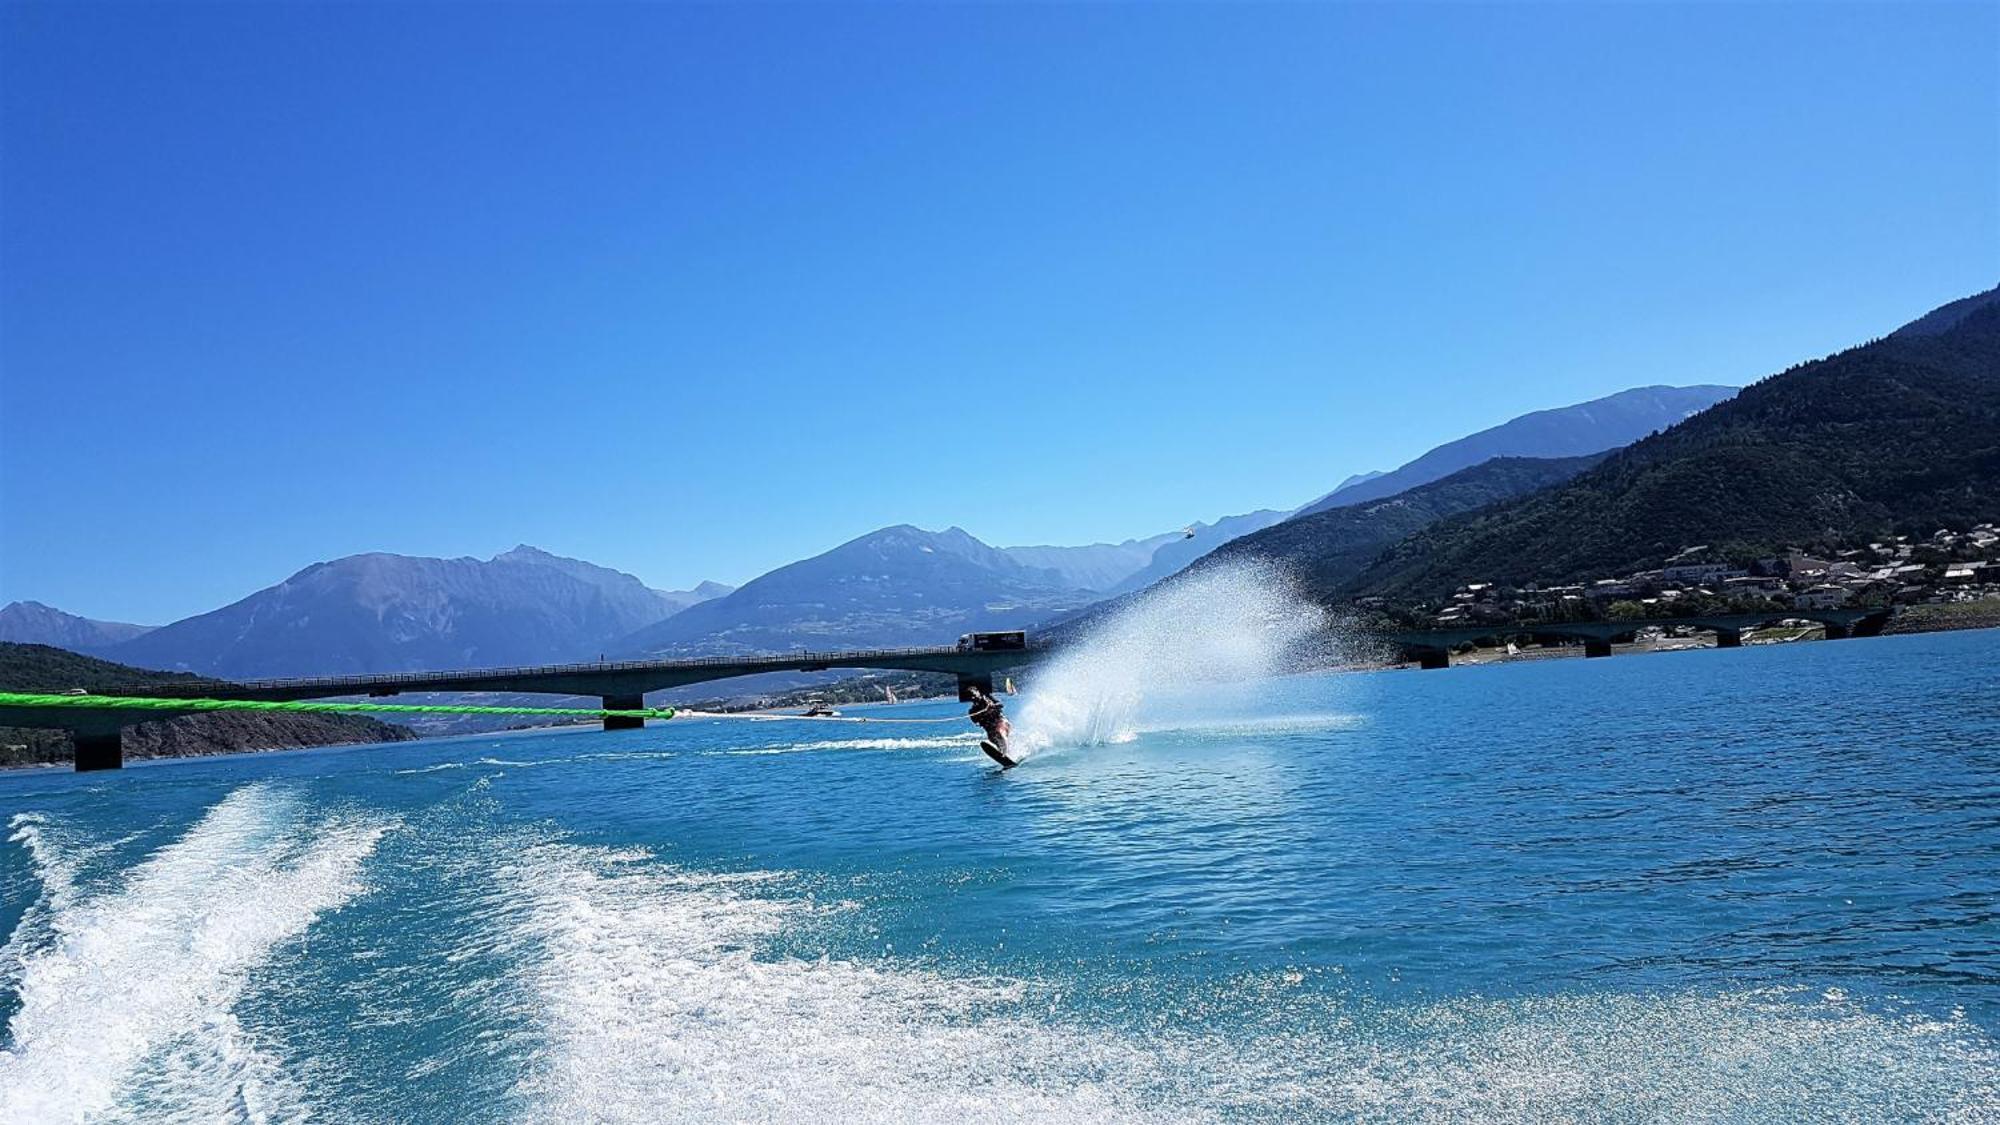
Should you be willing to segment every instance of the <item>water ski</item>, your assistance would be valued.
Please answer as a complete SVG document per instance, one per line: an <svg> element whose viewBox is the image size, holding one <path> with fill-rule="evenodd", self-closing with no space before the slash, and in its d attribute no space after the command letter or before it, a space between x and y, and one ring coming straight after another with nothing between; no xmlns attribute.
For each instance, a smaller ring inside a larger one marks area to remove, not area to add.
<svg viewBox="0 0 2000 1125"><path fill-rule="evenodd" d="M981 740L980 747L987 756L1001 765L1003 771L1015 767L1018 763L1004 753L1002 749L989 740Z"/></svg>

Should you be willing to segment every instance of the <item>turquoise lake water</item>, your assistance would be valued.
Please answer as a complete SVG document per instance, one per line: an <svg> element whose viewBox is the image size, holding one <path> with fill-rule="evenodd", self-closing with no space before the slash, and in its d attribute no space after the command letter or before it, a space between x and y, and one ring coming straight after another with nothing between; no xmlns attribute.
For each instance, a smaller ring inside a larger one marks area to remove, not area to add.
<svg viewBox="0 0 2000 1125"><path fill-rule="evenodd" d="M116 774L20 773L1 777L0 1120L559 1121L756 1120L2000 1121L2000 634L1992 631L1419 672L1297 677L1152 699L1095 745L1053 745L1001 776L959 723L674 721L631 732L570 731L139 765ZM849 711L873 719L954 717L958 707L926 704Z"/></svg>

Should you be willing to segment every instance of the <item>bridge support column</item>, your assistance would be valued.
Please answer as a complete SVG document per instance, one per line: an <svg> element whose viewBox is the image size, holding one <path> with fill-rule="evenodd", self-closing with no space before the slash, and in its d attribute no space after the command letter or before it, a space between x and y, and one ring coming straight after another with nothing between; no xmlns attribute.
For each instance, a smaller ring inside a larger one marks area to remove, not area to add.
<svg viewBox="0 0 2000 1125"><path fill-rule="evenodd" d="M1716 633L1716 648L1734 648L1741 647L1743 643L1743 635L1741 630L1725 629L1718 629Z"/></svg>
<svg viewBox="0 0 2000 1125"><path fill-rule="evenodd" d="M603 710L642 710L645 706L643 695L631 695L627 696L601 696ZM604 730L619 730L643 728L645 720L641 718L621 716L605 716L602 721Z"/></svg>
<svg viewBox="0 0 2000 1125"><path fill-rule="evenodd" d="M74 768L76 772L82 772L123 768L122 743L122 729L107 733L77 733L73 735L74 755Z"/></svg>
<svg viewBox="0 0 2000 1125"><path fill-rule="evenodd" d="M1828 622L1824 626L1826 640L1847 639L1852 635L1850 626Z"/></svg>
<svg viewBox="0 0 2000 1125"><path fill-rule="evenodd" d="M1608 657L1612 655L1612 642L1608 639L1586 638L1584 642L1585 657L1589 658Z"/></svg>
<svg viewBox="0 0 2000 1125"><path fill-rule="evenodd" d="M1417 651L1416 656L1420 669L1443 669L1449 667L1449 651L1445 649L1422 649Z"/></svg>

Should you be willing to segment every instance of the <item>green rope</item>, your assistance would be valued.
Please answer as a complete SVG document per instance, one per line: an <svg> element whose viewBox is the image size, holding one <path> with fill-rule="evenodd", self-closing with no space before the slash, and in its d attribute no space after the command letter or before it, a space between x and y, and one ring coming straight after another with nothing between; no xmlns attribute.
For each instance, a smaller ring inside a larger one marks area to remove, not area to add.
<svg viewBox="0 0 2000 1125"><path fill-rule="evenodd" d="M180 712L244 711L310 713L356 713L360 712L495 715L563 716L601 718L671 719L676 712L671 708L624 710L573 708L497 707L493 706L388 704L364 702L266 701L195 698L161 698L0 692L0 707L22 707L156 710Z"/></svg>

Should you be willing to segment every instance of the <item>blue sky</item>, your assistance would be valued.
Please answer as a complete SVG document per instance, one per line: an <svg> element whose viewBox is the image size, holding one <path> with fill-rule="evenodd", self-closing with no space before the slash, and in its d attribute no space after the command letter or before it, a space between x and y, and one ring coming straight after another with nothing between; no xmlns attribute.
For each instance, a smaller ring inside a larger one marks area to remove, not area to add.
<svg viewBox="0 0 2000 1125"><path fill-rule="evenodd" d="M1745 382L1877 334L2000 275L2000 7L1911 5L702 7L14 5L0 21L0 601L29 597L93 616L155 623L221 605L318 559L366 550L484 556L522 541L627 569L662 587L744 579L884 524L960 525L993 543L1092 542L1313 498L1337 481L1519 413L1648 383Z"/></svg>

